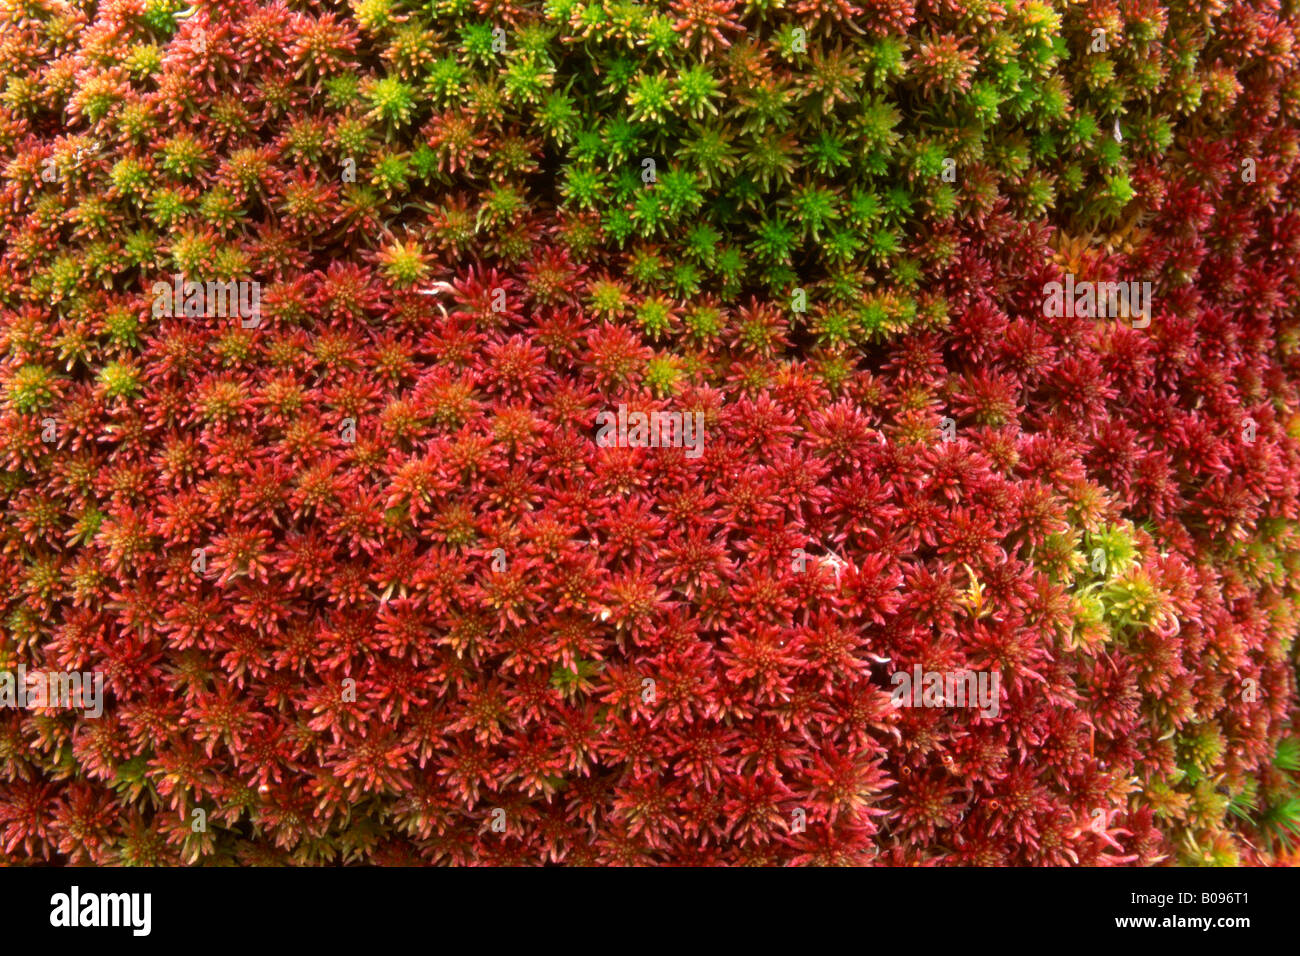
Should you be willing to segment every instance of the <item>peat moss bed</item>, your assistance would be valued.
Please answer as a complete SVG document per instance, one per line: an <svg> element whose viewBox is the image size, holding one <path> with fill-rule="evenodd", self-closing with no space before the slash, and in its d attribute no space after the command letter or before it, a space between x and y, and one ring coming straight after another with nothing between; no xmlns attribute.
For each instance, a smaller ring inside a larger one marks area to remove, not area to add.
<svg viewBox="0 0 1300 956"><path fill-rule="evenodd" d="M1295 643L1300 575L1300 255L1297 20L1290 4L849 0L619 2L18 0L0 14L0 862L110 864L773 864L1120 865L1293 863L1300 822Z"/></svg>

